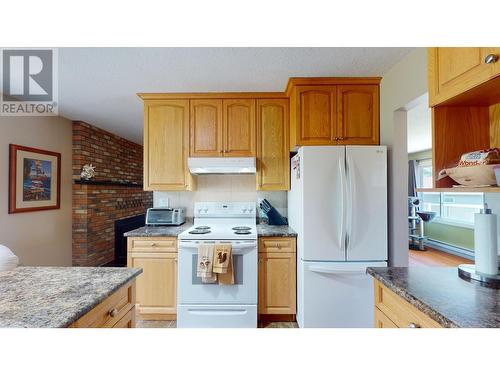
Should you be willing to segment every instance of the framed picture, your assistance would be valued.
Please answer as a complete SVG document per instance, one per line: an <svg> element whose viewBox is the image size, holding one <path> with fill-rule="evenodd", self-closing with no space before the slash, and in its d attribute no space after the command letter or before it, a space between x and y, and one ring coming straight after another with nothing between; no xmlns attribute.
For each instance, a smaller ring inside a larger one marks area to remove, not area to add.
<svg viewBox="0 0 500 375"><path fill-rule="evenodd" d="M9 197L9 213L17 213L42 210L59 209L60 205L61 177L61 154L54 152L16 145L10 144Z"/></svg>

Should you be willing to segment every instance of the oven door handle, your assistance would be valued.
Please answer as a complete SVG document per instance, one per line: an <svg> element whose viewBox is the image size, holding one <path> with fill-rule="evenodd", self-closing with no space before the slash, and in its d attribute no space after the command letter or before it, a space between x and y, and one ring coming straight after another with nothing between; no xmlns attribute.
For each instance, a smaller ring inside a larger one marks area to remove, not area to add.
<svg viewBox="0 0 500 375"><path fill-rule="evenodd" d="M221 242L216 242L212 243L208 242L200 243L185 243L179 242L178 246L180 251L185 250L197 250L199 245L202 244L211 244L215 245L219 244L231 244L232 251L234 253L239 253L245 250L250 250L257 247L257 243L256 242L232 244L231 243L232 242L227 242L219 241Z"/></svg>

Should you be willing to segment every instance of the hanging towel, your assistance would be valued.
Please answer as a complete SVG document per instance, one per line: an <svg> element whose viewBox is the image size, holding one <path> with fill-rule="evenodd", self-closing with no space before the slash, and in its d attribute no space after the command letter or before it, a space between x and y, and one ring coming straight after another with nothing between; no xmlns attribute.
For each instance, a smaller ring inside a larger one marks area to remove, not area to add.
<svg viewBox="0 0 500 375"><path fill-rule="evenodd" d="M197 272L197 276L201 278L203 283L212 283L217 281L217 275L213 273L213 263L214 249L214 245L203 244L198 246Z"/></svg>
<svg viewBox="0 0 500 375"><path fill-rule="evenodd" d="M223 284L230 285L234 284L234 275L233 264L232 249L231 245L216 245L215 250L215 255L213 272L218 274L219 284Z"/></svg>
<svg viewBox="0 0 500 375"><path fill-rule="evenodd" d="M228 269L227 267L227 272L222 274L216 274L218 278L219 282L219 284L226 285L232 285L235 283L234 278L234 276L233 257L231 256L229 260Z"/></svg>
<svg viewBox="0 0 500 375"><path fill-rule="evenodd" d="M230 244L217 244L215 247L215 251L213 271L214 273L223 274L227 273L229 264L231 257L232 248Z"/></svg>

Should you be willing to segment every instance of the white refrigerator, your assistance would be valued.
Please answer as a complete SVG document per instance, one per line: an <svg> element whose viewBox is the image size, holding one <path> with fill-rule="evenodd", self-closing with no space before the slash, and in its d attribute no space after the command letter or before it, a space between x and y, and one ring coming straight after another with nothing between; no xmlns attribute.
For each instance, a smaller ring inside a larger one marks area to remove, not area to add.
<svg viewBox="0 0 500 375"><path fill-rule="evenodd" d="M386 267L388 258L387 241L387 152L385 146L305 146L300 148L291 163L291 189L288 194L288 208L289 224L297 233L297 321L300 327L333 327L373 327L374 317L374 291L372 278L366 274L366 267Z"/></svg>

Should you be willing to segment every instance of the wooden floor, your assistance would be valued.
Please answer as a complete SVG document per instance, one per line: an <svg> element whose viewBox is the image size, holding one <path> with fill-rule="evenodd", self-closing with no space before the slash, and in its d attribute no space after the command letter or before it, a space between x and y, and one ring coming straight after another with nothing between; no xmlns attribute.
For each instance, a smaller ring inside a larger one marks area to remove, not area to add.
<svg viewBox="0 0 500 375"><path fill-rule="evenodd" d="M409 250L409 267L418 266L444 266L455 267L461 264L468 263L466 264L474 263L471 260L450 254L435 249L429 248L425 251Z"/></svg>

